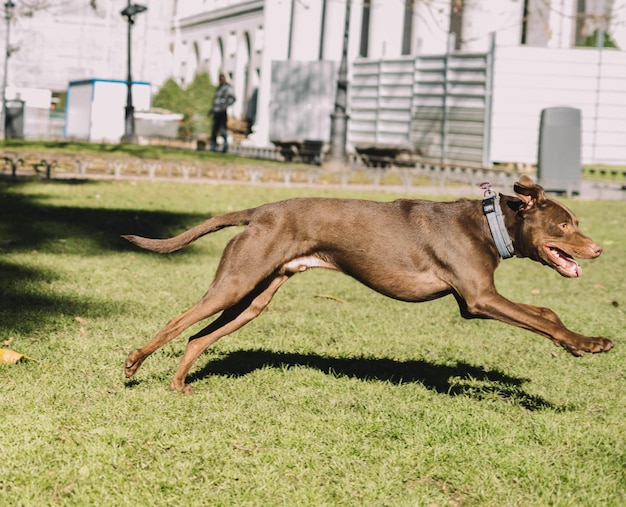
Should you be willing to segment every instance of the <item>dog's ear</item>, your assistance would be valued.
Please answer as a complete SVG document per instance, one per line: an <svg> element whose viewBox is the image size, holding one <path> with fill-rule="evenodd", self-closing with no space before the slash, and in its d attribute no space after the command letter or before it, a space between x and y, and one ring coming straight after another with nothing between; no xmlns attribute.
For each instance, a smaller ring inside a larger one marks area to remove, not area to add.
<svg viewBox="0 0 626 507"><path fill-rule="evenodd" d="M518 196L522 199L523 204L520 210L534 208L532 207L540 206L546 199L543 187L537 184L529 177L525 175L522 175L517 183L514 184L514 190Z"/></svg>

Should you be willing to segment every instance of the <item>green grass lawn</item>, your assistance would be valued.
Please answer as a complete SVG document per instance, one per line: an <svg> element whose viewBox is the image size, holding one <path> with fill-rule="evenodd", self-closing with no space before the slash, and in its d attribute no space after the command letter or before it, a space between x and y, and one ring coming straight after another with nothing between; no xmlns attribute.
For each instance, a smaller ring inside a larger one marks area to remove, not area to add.
<svg viewBox="0 0 626 507"><path fill-rule="evenodd" d="M463 321L452 297L415 306L386 299L341 274L320 270L307 272L286 283L263 315L237 333L222 340L200 358L191 373L193 397L167 390L190 333L155 352L132 380L125 380L122 367L127 353L144 343L168 321L195 302L209 286L223 247L237 229L224 230L204 238L179 253L162 256L141 251L118 237L126 233L166 237L216 214L297 195L337 195L392 200L395 194L140 182L0 182L0 348L9 348L40 360L0 366L0 504L20 506L66 505L165 506L310 506L618 506L626 504L626 386L624 340L626 325L626 202L566 201L580 217L582 229L605 247L600 259L582 262L584 276L570 280L530 260L506 260L497 272L498 289L510 299L553 308L568 326L582 334L610 336L617 344L611 353L574 358L537 335L493 321Z"/></svg>

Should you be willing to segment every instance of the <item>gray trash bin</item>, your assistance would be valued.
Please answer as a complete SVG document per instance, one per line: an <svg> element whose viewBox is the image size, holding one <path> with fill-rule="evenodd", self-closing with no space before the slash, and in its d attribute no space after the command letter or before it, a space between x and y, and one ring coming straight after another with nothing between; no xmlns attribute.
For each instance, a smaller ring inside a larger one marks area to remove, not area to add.
<svg viewBox="0 0 626 507"><path fill-rule="evenodd" d="M16 99L14 100L7 100L5 103L5 139L24 139L24 105L26 103L22 100Z"/></svg>
<svg viewBox="0 0 626 507"><path fill-rule="evenodd" d="M553 192L565 193L569 196L580 193L582 175L581 154L581 113L579 109L568 107L553 107L542 110L540 122L538 152L538 180L545 190Z"/></svg>

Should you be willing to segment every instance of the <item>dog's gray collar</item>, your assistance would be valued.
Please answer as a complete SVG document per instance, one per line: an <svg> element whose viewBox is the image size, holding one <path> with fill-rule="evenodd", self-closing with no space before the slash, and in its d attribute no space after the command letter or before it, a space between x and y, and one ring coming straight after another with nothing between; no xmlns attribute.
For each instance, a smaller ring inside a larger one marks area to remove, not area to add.
<svg viewBox="0 0 626 507"><path fill-rule="evenodd" d="M514 252L514 248L511 239L505 226L499 197L489 183L484 183L479 186L485 191L482 203L483 211L487 219L489 227L500 257L504 259L511 258Z"/></svg>

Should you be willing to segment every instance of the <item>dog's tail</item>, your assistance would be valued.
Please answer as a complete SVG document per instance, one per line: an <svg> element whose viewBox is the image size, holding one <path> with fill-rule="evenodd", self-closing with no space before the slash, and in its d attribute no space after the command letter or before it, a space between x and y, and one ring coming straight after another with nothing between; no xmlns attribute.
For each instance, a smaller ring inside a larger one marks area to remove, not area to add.
<svg viewBox="0 0 626 507"><path fill-rule="evenodd" d="M198 225L174 237L166 239L154 239L133 235L122 235L123 238L145 249L160 253L169 253L181 249L196 240L205 235L219 230L226 227L237 226L244 226L249 224L252 216L253 209L248 209L217 216L213 217Z"/></svg>

